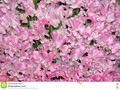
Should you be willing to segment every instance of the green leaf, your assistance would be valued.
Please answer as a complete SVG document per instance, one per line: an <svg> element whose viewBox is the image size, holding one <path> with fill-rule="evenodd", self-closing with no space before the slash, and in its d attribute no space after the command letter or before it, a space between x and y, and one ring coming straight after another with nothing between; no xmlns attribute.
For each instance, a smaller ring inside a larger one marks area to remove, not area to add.
<svg viewBox="0 0 120 90"><path fill-rule="evenodd" d="M60 7L62 5L66 6L67 4L60 1L57 3Z"/></svg>
<svg viewBox="0 0 120 90"><path fill-rule="evenodd" d="M72 17L73 17L77 16L80 12L80 8L74 8L72 12L72 15L68 17L68 19Z"/></svg>
<svg viewBox="0 0 120 90"><path fill-rule="evenodd" d="M47 31L48 29L48 35L50 35L46 37L52 38L51 33L53 32L51 31L57 30L62 26L62 22L61 20L57 27L55 27L51 25L50 26L46 24L44 26Z"/></svg>
<svg viewBox="0 0 120 90"><path fill-rule="evenodd" d="M84 6L81 6L82 10L83 9L86 13L88 9L87 10Z"/></svg>
<svg viewBox="0 0 120 90"><path fill-rule="evenodd" d="M2 4L2 1L0 1L0 4Z"/></svg>
<svg viewBox="0 0 120 90"><path fill-rule="evenodd" d="M27 17L28 22L37 20L37 16L33 15L33 17L29 15Z"/></svg>
<svg viewBox="0 0 120 90"><path fill-rule="evenodd" d="M45 35L43 36L47 39L51 39L50 34L49 36Z"/></svg>
<svg viewBox="0 0 120 90"><path fill-rule="evenodd" d="M45 23L44 28L47 30L49 30L49 26L46 24Z"/></svg>
<svg viewBox="0 0 120 90"><path fill-rule="evenodd" d="M55 30L55 27L51 25L50 24L49 31L50 33Z"/></svg>
<svg viewBox="0 0 120 90"><path fill-rule="evenodd" d="M73 16L78 15L80 11L80 8L77 8L73 9Z"/></svg>
<svg viewBox="0 0 120 90"><path fill-rule="evenodd" d="M84 57L88 56L88 52L85 53L85 55L84 53L82 57Z"/></svg>
<svg viewBox="0 0 120 90"><path fill-rule="evenodd" d="M20 13L22 14L25 13L25 10L24 10L20 8L16 7L16 10Z"/></svg>
<svg viewBox="0 0 120 90"><path fill-rule="evenodd" d="M57 27L55 27L55 30L57 30L62 26L62 22L61 20Z"/></svg>
<svg viewBox="0 0 120 90"><path fill-rule="evenodd" d="M37 1L38 0L33 0L34 6L36 10L38 8Z"/></svg>
<svg viewBox="0 0 120 90"><path fill-rule="evenodd" d="M29 23L25 23L21 21L20 22L21 26L25 27L30 28L30 24Z"/></svg>
<svg viewBox="0 0 120 90"><path fill-rule="evenodd" d="M89 45L93 45L97 43L96 40L94 40L92 39L89 44Z"/></svg>
<svg viewBox="0 0 120 90"><path fill-rule="evenodd" d="M88 18L84 24L86 26L87 26L93 22L89 19Z"/></svg>
<svg viewBox="0 0 120 90"><path fill-rule="evenodd" d="M111 49L107 48L104 48L104 52L108 54L106 55L110 55L112 53Z"/></svg>
<svg viewBox="0 0 120 90"><path fill-rule="evenodd" d="M36 10L38 7L38 3L42 0L33 0L34 6Z"/></svg>
<svg viewBox="0 0 120 90"><path fill-rule="evenodd" d="M21 23L21 26L26 27L28 27L28 23Z"/></svg>
<svg viewBox="0 0 120 90"><path fill-rule="evenodd" d="M38 40L32 40L34 41L33 46L33 48L38 48L39 45L41 45L41 42Z"/></svg>
<svg viewBox="0 0 120 90"><path fill-rule="evenodd" d="M27 17L28 22L32 21L32 18L29 14Z"/></svg>
<svg viewBox="0 0 120 90"><path fill-rule="evenodd" d="M32 20L35 21L37 20L37 16L33 15Z"/></svg>
<svg viewBox="0 0 120 90"><path fill-rule="evenodd" d="M120 6L120 0L117 0L117 1Z"/></svg>
<svg viewBox="0 0 120 90"><path fill-rule="evenodd" d="M55 30L57 30L62 26L62 22L61 20L57 27L51 26L53 25L48 26L46 23L45 26L44 26L46 30L49 30L51 32Z"/></svg>
<svg viewBox="0 0 120 90"><path fill-rule="evenodd" d="M116 32L114 31L110 34L115 35Z"/></svg>
<svg viewBox="0 0 120 90"><path fill-rule="evenodd" d="M117 40L120 41L120 36L116 36Z"/></svg>
<svg viewBox="0 0 120 90"><path fill-rule="evenodd" d="M60 48L57 48L57 52L60 53L61 52Z"/></svg>
<svg viewBox="0 0 120 90"><path fill-rule="evenodd" d="M37 18L34 14L33 17L29 15L27 17L27 22L25 23L23 23L21 19L21 22L20 20L21 26L25 27L30 28L30 22L33 21L37 20Z"/></svg>
<svg viewBox="0 0 120 90"><path fill-rule="evenodd" d="M56 29L55 28L55 27L51 25L49 27L46 23L45 26L44 26L47 31L48 29L50 33L51 32Z"/></svg>
<svg viewBox="0 0 120 90"><path fill-rule="evenodd" d="M81 60L79 59L76 60L78 61L76 62L81 63Z"/></svg>
<svg viewBox="0 0 120 90"><path fill-rule="evenodd" d="M119 69L120 68L120 64L118 64Z"/></svg>
<svg viewBox="0 0 120 90"><path fill-rule="evenodd" d="M88 20L87 18L86 23L91 24L92 21L89 19Z"/></svg>
<svg viewBox="0 0 120 90"><path fill-rule="evenodd" d="M53 63L57 63L57 62L59 59L58 58L54 58L52 62Z"/></svg>
<svg viewBox="0 0 120 90"><path fill-rule="evenodd" d="M40 3L41 0L37 0L37 3Z"/></svg>

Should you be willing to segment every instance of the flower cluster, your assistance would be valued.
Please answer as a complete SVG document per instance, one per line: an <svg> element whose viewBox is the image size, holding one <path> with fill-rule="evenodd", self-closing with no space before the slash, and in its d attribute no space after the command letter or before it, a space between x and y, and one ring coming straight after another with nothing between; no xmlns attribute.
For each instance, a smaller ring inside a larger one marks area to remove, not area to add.
<svg viewBox="0 0 120 90"><path fill-rule="evenodd" d="M17 81L21 82L28 81L28 82L35 81L95 81L120 81L120 0L0 0L0 81Z"/></svg>

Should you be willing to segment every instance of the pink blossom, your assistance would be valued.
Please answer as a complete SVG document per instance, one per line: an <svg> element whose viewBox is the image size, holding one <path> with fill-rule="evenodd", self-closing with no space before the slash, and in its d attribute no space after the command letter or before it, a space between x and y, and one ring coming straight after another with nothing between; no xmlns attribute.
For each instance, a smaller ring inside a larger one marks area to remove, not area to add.
<svg viewBox="0 0 120 90"><path fill-rule="evenodd" d="M4 82L7 81L7 77L3 75L0 75L0 81Z"/></svg>
<svg viewBox="0 0 120 90"><path fill-rule="evenodd" d="M111 22L115 20L115 17L113 12L108 12L107 19L106 20L107 22Z"/></svg>
<svg viewBox="0 0 120 90"><path fill-rule="evenodd" d="M2 0L0 3L0 81L16 81L14 82L23 81L27 82L36 81L61 81L59 82L66 81L83 81L87 82L88 81L92 82L95 81L99 82L108 81L120 81L120 6L117 0L39 0L36 5L32 0Z"/></svg>

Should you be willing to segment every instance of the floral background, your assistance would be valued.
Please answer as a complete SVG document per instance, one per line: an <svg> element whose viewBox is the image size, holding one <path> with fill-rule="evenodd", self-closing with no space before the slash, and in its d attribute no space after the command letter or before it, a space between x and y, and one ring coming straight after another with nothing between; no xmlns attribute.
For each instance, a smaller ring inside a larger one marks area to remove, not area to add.
<svg viewBox="0 0 120 90"><path fill-rule="evenodd" d="M0 0L0 81L15 81L22 82L29 81L27 82L36 81L80 81L92 82L95 81L99 82L108 81L120 81L120 0Z"/></svg>

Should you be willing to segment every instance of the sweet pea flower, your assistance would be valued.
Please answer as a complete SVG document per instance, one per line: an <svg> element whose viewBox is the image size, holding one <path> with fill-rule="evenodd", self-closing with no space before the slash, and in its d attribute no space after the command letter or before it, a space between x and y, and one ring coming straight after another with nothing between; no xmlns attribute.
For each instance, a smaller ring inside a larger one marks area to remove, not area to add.
<svg viewBox="0 0 120 90"><path fill-rule="evenodd" d="M80 82L78 81L90 82L120 81L120 21L120 6L118 0L38 0L35 3L34 0L2 0L0 3L0 81L29 82L51 81L54 82L73 81Z"/></svg>

